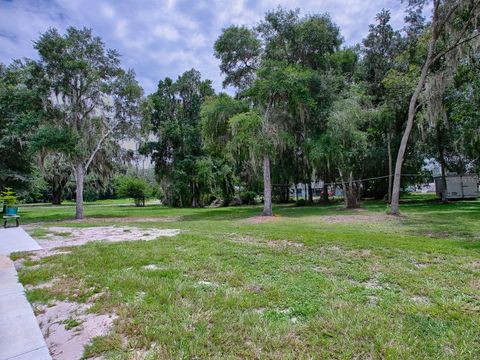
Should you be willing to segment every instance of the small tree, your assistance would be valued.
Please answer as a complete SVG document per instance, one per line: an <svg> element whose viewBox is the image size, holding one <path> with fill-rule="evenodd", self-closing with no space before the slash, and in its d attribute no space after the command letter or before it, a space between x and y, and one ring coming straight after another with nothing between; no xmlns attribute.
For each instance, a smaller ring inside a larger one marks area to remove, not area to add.
<svg viewBox="0 0 480 360"><path fill-rule="evenodd" d="M17 202L17 198L14 191L13 192L12 188L6 187L0 194L0 199L3 203L3 207L2 212L5 212L6 207L11 207L15 205Z"/></svg>
<svg viewBox="0 0 480 360"><path fill-rule="evenodd" d="M0 198L5 206L14 206L17 202L17 197L15 194L15 193L12 188L6 187L1 193Z"/></svg>
<svg viewBox="0 0 480 360"><path fill-rule="evenodd" d="M130 198L134 199L135 206L140 207L145 206L145 201L150 197L152 192L149 184L144 179L133 177L122 177L118 179L118 194L122 197Z"/></svg>

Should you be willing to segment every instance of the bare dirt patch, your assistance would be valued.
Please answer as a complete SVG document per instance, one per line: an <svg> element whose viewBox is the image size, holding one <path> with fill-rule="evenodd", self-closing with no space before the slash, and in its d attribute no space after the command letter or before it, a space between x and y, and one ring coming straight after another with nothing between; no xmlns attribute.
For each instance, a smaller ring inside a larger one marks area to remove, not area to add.
<svg viewBox="0 0 480 360"><path fill-rule="evenodd" d="M373 279L362 283L362 285L368 289L381 289L383 288L379 282L377 280Z"/></svg>
<svg viewBox="0 0 480 360"><path fill-rule="evenodd" d="M358 215L337 215L325 216L315 217L315 219L318 219L326 223L358 223L371 222L375 223L380 222L391 221L392 217L388 215L384 214L372 214L366 215L360 214Z"/></svg>
<svg viewBox="0 0 480 360"><path fill-rule="evenodd" d="M142 268L146 270L160 270L164 269L163 267L155 264L149 264L142 267Z"/></svg>
<svg viewBox="0 0 480 360"><path fill-rule="evenodd" d="M93 218L89 218L85 220L91 222L97 223L115 222L174 222L183 220L181 216L172 216L168 217L127 217Z"/></svg>
<svg viewBox="0 0 480 360"><path fill-rule="evenodd" d="M149 241L165 236L169 237L179 234L181 230L175 229L165 229L149 228L147 229L134 227L106 226L99 226L97 227L86 227L82 228L68 227L50 227L46 229L49 233L45 238L37 239L37 243L45 249L51 249L59 247L77 246L85 244L92 241L104 241L109 242L132 241L140 240Z"/></svg>
<svg viewBox="0 0 480 360"><path fill-rule="evenodd" d="M418 259L413 258L412 257L411 262L415 268L421 269L426 268L430 266L436 266L442 264L445 260L440 257L426 257L428 258L424 258Z"/></svg>
<svg viewBox="0 0 480 360"><path fill-rule="evenodd" d="M270 222L279 220L282 217L276 216L255 216L243 220L241 221L251 224L258 224Z"/></svg>
<svg viewBox="0 0 480 360"><path fill-rule="evenodd" d="M367 296L367 304L371 306L376 306L378 304L379 298L377 296L371 295L369 296Z"/></svg>
<svg viewBox="0 0 480 360"><path fill-rule="evenodd" d="M262 239L258 238L255 238L251 236L241 236L237 234L230 234L230 238L229 239L234 242L239 243L256 244L260 244L263 242Z"/></svg>
<svg viewBox="0 0 480 360"><path fill-rule="evenodd" d="M428 297L416 295L417 296L412 296L410 299L414 302L418 304L425 305L431 304L430 303L430 301Z"/></svg>
<svg viewBox="0 0 480 360"><path fill-rule="evenodd" d="M430 265L429 263L421 262L414 260L412 262L415 267L418 268L425 268L429 266Z"/></svg>
<svg viewBox="0 0 480 360"><path fill-rule="evenodd" d="M480 291L480 279L475 279L470 282L470 286L475 290Z"/></svg>
<svg viewBox="0 0 480 360"><path fill-rule="evenodd" d="M250 292L255 293L261 293L263 290L263 286L258 284L251 284L247 286L247 290Z"/></svg>
<svg viewBox="0 0 480 360"><path fill-rule="evenodd" d="M82 358L85 345L89 343L94 337L106 335L110 330L116 317L114 314L99 314L87 313L92 304L82 304L64 301L53 303L53 306L41 305L36 305L37 320L44 336L53 359L56 360L73 360Z"/></svg>
<svg viewBox="0 0 480 360"><path fill-rule="evenodd" d="M469 263L467 267L472 270L480 270L480 260L476 260L472 261L470 264Z"/></svg>
<svg viewBox="0 0 480 360"><path fill-rule="evenodd" d="M374 256L371 251L372 250L366 249L362 249L358 250L353 250L349 252L349 255L356 258L370 258Z"/></svg>
<svg viewBox="0 0 480 360"><path fill-rule="evenodd" d="M35 251L30 253L29 259L33 261L37 261L46 257L58 255L63 255L71 253L71 251L63 250L43 249L41 250ZM40 243L39 239L36 241ZM31 269L34 267L28 267Z"/></svg>
<svg viewBox="0 0 480 360"><path fill-rule="evenodd" d="M426 235L431 238L446 238L450 237L451 234L447 231L439 231L435 232L427 232Z"/></svg>
<svg viewBox="0 0 480 360"><path fill-rule="evenodd" d="M379 274L374 274L374 276L367 281L362 282L361 285L368 289L382 289L384 288L378 279Z"/></svg>
<svg viewBox="0 0 480 360"><path fill-rule="evenodd" d="M288 247L299 248L304 247L304 244L299 242L295 242L287 240L266 240L260 237L256 238L249 236L239 236L236 234L232 234L232 238L231 240L238 243L242 243L263 246L267 246L273 248L284 248Z"/></svg>
<svg viewBox="0 0 480 360"><path fill-rule="evenodd" d="M90 217L80 220L59 220L51 223L60 224L83 223L83 222L90 223L98 224L113 223L124 223L161 222L174 222L183 220L181 216L165 216L161 217ZM45 222L40 223L32 223L21 226L26 230L30 230L39 227L44 226Z"/></svg>
<svg viewBox="0 0 480 360"><path fill-rule="evenodd" d="M286 240L276 240L274 241L272 240L267 242L267 245L274 248L279 248L292 247L299 248L304 246L304 244L302 243L294 242Z"/></svg>
<svg viewBox="0 0 480 360"><path fill-rule="evenodd" d="M33 285L29 284L25 285L25 290L30 291L36 289L49 289L53 287L58 281L58 279L53 279L53 280L35 285Z"/></svg>

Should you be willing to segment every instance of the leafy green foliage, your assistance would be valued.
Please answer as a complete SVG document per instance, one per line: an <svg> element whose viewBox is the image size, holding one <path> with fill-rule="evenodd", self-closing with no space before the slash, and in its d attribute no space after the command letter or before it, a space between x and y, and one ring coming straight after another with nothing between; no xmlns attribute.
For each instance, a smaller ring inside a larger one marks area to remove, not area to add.
<svg viewBox="0 0 480 360"><path fill-rule="evenodd" d="M117 177L117 192L120 197L131 198L134 200L136 207L145 206L145 202L152 194L152 190L148 182L142 178L125 176Z"/></svg>
<svg viewBox="0 0 480 360"><path fill-rule="evenodd" d="M241 89L248 87L255 76L255 71L258 65L259 58L261 51L261 44L253 31L243 26L232 26L225 29L222 34L216 41L214 45L215 52L215 56L221 60L220 70L227 75L223 83L224 86L232 85Z"/></svg>
<svg viewBox="0 0 480 360"><path fill-rule="evenodd" d="M145 114L152 132L156 137L155 141L149 141L143 148L143 152L151 155L155 165L156 173L164 191L166 204L177 206L201 206L205 201L205 195L208 196L211 178L211 168L212 162L204 157L204 151L200 131L200 109L203 101L214 93L209 80L202 80L199 72L193 69L182 74L175 82L168 78L159 82L157 91L149 97L149 104L145 109Z"/></svg>
<svg viewBox="0 0 480 360"><path fill-rule="evenodd" d="M12 188L6 187L0 194L0 199L3 203L4 206L14 206L17 202L17 197L15 193Z"/></svg>
<svg viewBox="0 0 480 360"><path fill-rule="evenodd" d="M17 60L7 67L0 64L0 187L12 186L17 189L27 191L31 189L32 184L30 176L33 172L34 164L31 154L31 140L34 135L39 123L44 115L42 97L45 93L43 88L37 84L34 78L34 74L37 69L36 64L29 60L21 61Z"/></svg>
<svg viewBox="0 0 480 360"><path fill-rule="evenodd" d="M376 109L372 106L369 100L362 92L360 88L353 86L343 97L335 102L330 116L325 134L316 142L313 145L311 154L314 159L321 160L325 160L337 169L346 197L348 207L356 207L360 189L360 184L352 181L364 176L365 164L370 153L371 143L369 140L370 127L375 127L378 116Z"/></svg>
<svg viewBox="0 0 480 360"><path fill-rule="evenodd" d="M203 145L206 150L213 155L220 156L224 152L225 147L232 137L229 124L229 119L235 115L241 113L248 111L248 104L244 101L235 99L224 93L221 93L217 96L207 97L201 107L200 115L201 117L201 132L203 141Z"/></svg>
<svg viewBox="0 0 480 360"><path fill-rule="evenodd" d="M72 168L76 179L77 217L83 218L83 190L85 177L93 162L96 161L96 168L107 169L101 162L114 156L102 157L101 152L106 149L112 149L117 141L132 133L138 124L138 111L142 90L136 81L134 72L130 70L126 71L121 68L119 55L115 50L107 49L101 39L92 35L90 28L77 29L70 27L63 36L55 29L51 29L41 35L39 40L35 42L35 47L41 59L37 62L37 81L47 89L43 102L47 105L48 116L44 118L38 133L34 140L34 148L42 152L54 152L61 153Z"/></svg>
<svg viewBox="0 0 480 360"><path fill-rule="evenodd" d="M250 160L254 163L261 154L268 150L269 146L269 139L263 136L262 127L262 119L259 113L253 110L251 111L238 114L230 118L229 123L232 134L232 139L228 145L232 152L240 152L248 148Z"/></svg>
<svg viewBox="0 0 480 360"><path fill-rule="evenodd" d="M332 56L339 48L342 41L337 27L327 15L308 15L301 18L299 10L287 10L280 7L266 13L265 17L253 30L235 27L226 28L217 41L214 55L221 60L220 68L226 77L225 85L235 85L240 95L249 99L253 107L244 117L238 117L233 123L240 131L236 131L241 140L232 140L235 145L245 139L250 159L254 156L263 158L264 173L263 180L265 206L264 214L271 214L271 183L270 164L273 163L273 175L278 176L279 184L287 184L305 175L304 179L309 179L313 172L312 165L304 145L310 137L318 135L323 130L325 117L337 91L341 88L342 70L353 71L356 56L351 52L346 51L337 57ZM295 158L289 169L278 169L276 162L280 163L290 157ZM239 49L233 46L240 35L244 38L248 38ZM255 113L261 118L261 124L254 124L254 119L259 120ZM258 45L261 51L256 51ZM241 122L246 123L242 128Z"/></svg>
<svg viewBox="0 0 480 360"><path fill-rule="evenodd" d="M35 43L39 61L16 61L8 67L0 66L0 186L10 185L21 191L35 188L35 193L51 193L76 192L69 183L71 174L87 186L86 196L93 199L118 170L115 160L122 154L118 141L141 134L146 140L141 152L152 156L165 203L176 206L203 206L221 197L225 205L244 192L261 193L262 180L264 190L272 187L273 197L280 201L289 201L289 184L321 179L333 183L348 179L384 176L393 172L392 161L399 147L411 96L415 90L433 32L431 25L423 17L426 0L407 1L405 32L393 29L389 10L380 10L361 45L344 46L339 28L327 14L301 14L299 9L292 10L279 7L267 12L262 20L253 27L232 25L224 29L214 45L214 54L219 60L225 86L233 86L237 92L234 97L223 93L215 95L209 80L203 80L197 70L188 70L175 80L168 78L160 81L156 92L143 101L133 71L121 69L119 54L109 48L88 29L69 28L64 35L53 29L46 31ZM458 65L458 72L449 75L448 85L437 103L445 115L442 122L432 121L427 91L422 91L417 109L418 126L414 127L403 167L408 172L420 175L425 158L443 162L445 170L461 172L477 172L480 149L478 115L478 43L466 41L462 49L438 57L430 70L430 79L448 69L449 64ZM443 34L435 44L435 52L441 54L458 35L475 35L471 16L478 16L478 6L468 1L438 1L441 17L453 10L448 33ZM386 180L362 182L357 194L381 198L390 191ZM34 185L39 173L52 190L45 190L46 184ZM259 164L265 167L263 180ZM310 194L306 200L309 204L314 197ZM138 128L141 113L142 130Z"/></svg>

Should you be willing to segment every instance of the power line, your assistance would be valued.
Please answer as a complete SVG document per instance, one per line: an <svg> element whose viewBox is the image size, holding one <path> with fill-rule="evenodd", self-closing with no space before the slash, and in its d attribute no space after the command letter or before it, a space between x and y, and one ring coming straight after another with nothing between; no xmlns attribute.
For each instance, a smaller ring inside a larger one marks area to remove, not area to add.
<svg viewBox="0 0 480 360"><path fill-rule="evenodd" d="M385 175L383 176L373 177L369 178L354 180L350 182L355 183L359 183L374 180L383 179L391 177L393 178L395 176L391 175ZM418 174L403 174L400 176L405 177L419 177L424 175ZM327 187L329 185L334 185L340 183L338 182L332 182L330 183L326 183Z"/></svg>
<svg viewBox="0 0 480 360"><path fill-rule="evenodd" d="M383 179L391 177L389 176L393 177L393 175L385 175L383 176L373 177L369 178L354 180L351 182L355 183ZM420 177L425 175L419 174L403 174L400 176L407 177ZM328 186L340 184L342 182L331 182L329 183L325 183L323 184ZM280 184L273 184L273 186L288 186L290 185Z"/></svg>

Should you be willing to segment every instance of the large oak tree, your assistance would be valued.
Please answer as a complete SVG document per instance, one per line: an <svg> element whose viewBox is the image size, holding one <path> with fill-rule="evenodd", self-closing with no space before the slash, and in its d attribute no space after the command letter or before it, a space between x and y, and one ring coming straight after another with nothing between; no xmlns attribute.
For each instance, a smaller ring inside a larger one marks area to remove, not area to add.
<svg viewBox="0 0 480 360"><path fill-rule="evenodd" d="M92 163L100 151L110 142L125 138L136 124L138 117L138 107L142 94L142 90L135 79L133 71L126 71L122 69L119 55L115 50L107 49L101 39L93 35L90 29L77 29L70 27L63 36L55 29L51 29L41 35L39 40L35 42L35 48L39 54L40 82L49 90L43 102L48 114L37 135L38 147L63 154L71 167L76 181L76 219L84 218L83 205L83 192L85 177Z"/></svg>

